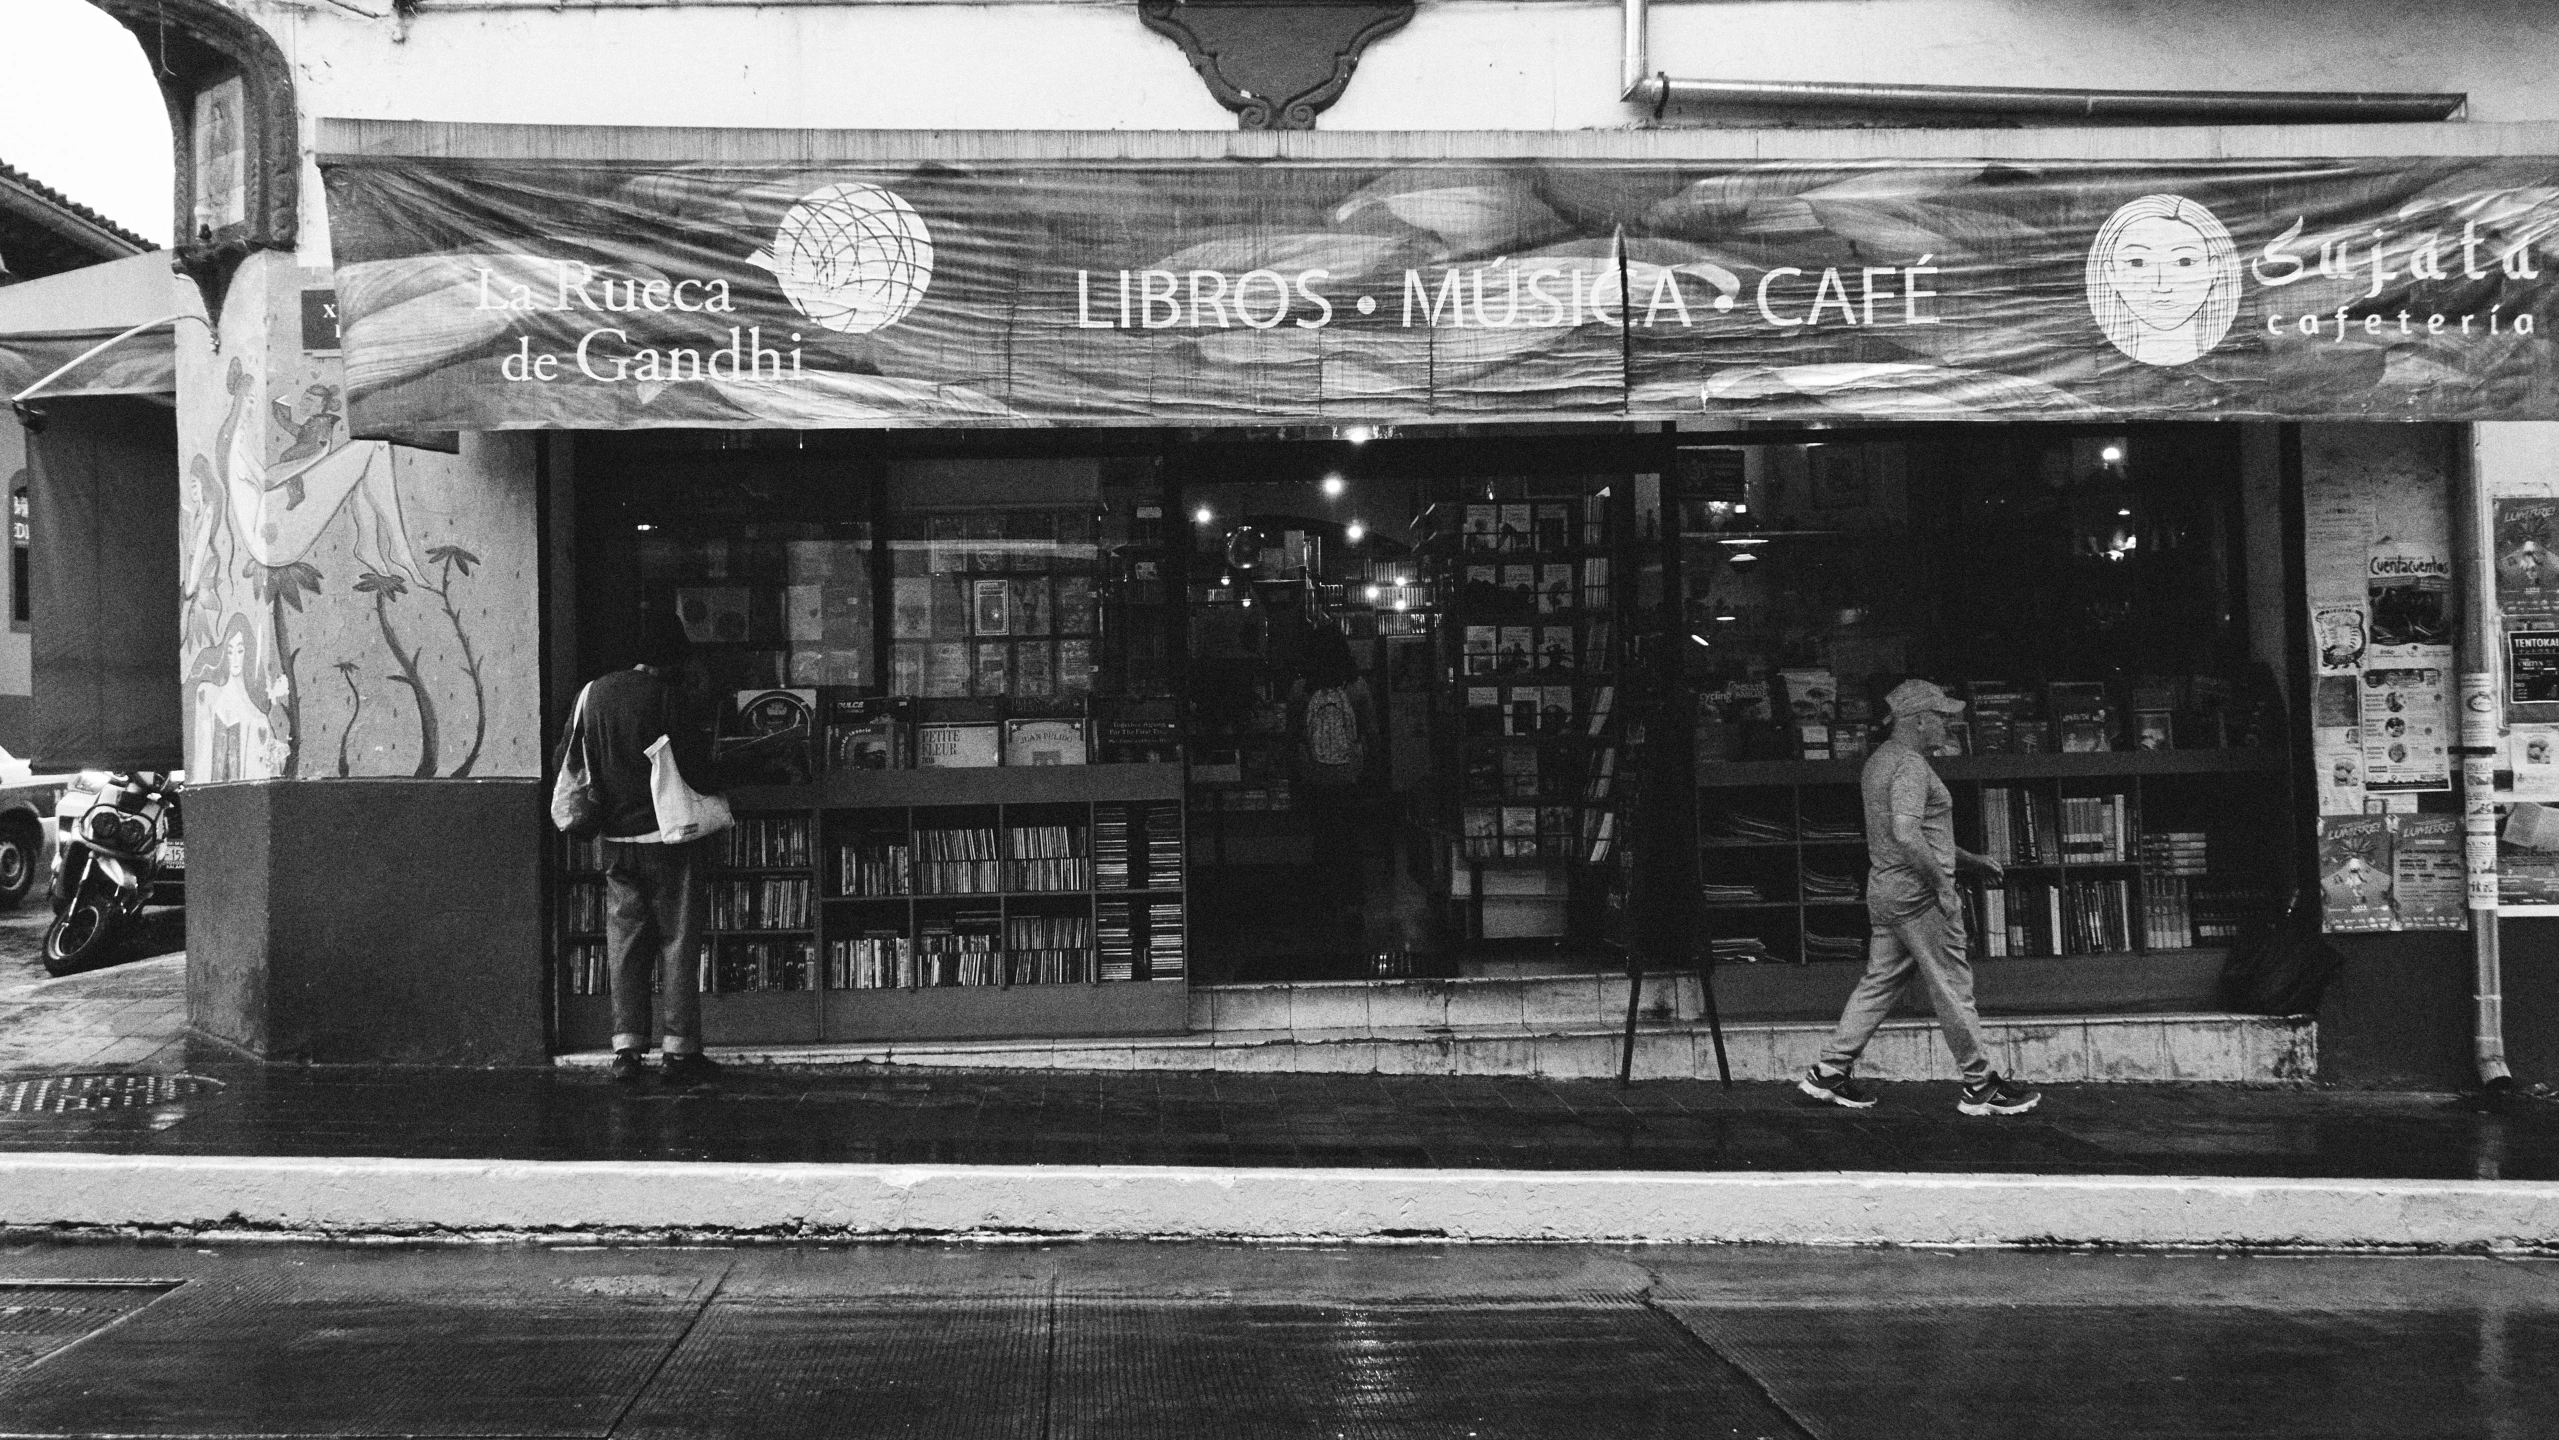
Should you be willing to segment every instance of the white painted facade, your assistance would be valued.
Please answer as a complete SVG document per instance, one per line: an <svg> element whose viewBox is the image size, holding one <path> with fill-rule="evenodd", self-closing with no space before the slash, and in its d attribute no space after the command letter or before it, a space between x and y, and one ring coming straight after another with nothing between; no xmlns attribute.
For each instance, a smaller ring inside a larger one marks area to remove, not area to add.
<svg viewBox="0 0 2559 1440"><path fill-rule="evenodd" d="M425 0L412 20L360 18L372 0L346 4L245 4L292 60L306 129L314 116L546 124L918 129L1233 130L1174 43L1143 28L1132 4L1055 0L958 5L881 0L759 5L642 0L552 6L517 0ZM1671 0L1652 9L1651 66L1676 77L2058 87L2465 92L2470 123L2559 122L2559 92L2546 79L2559 50L2559 8L2529 0L2475 0L2429 8L2384 0L2235 0L2207 6L2179 0ZM1618 100L1621 8L1572 0L1437 0L1368 51L1345 96L1318 121L1324 130L1575 130L1653 125L1649 111ZM315 169L306 169L302 263L328 264L324 207ZM1663 124L1762 125L1767 116L1675 112Z"/></svg>

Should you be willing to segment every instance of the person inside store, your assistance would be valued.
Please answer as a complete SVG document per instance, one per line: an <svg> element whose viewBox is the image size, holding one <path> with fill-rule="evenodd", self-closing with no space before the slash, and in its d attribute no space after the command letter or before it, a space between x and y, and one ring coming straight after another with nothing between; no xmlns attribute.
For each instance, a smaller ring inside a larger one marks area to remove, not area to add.
<svg viewBox="0 0 2559 1440"><path fill-rule="evenodd" d="M1915 678L1900 683L1886 697L1892 731L1865 762L1861 782L1866 840L1870 858L1867 898L1870 922L1869 961L1819 1059L1799 1083L1799 1091L1817 1101L1854 1109L1871 1108L1879 1097L1852 1075L1856 1060L1915 978L1925 987L1963 1081L1957 1109L1968 1116L2023 1114L2040 1103L2040 1093L2005 1080L1989 1067L1974 998L1958 869L1972 869L1996 882L2005 876L2000 862L1957 848L1953 837L1951 796L1929 757L1948 742L1948 720L1966 707L1932 682Z"/></svg>
<svg viewBox="0 0 2559 1440"><path fill-rule="evenodd" d="M695 1084L714 1078L720 1067L703 1054L697 963L706 907L705 882L718 836L664 843L653 796L651 750L662 736L679 774L697 793L716 794L709 727L683 684L690 640L677 616L652 610L644 616L636 663L591 681L561 741L554 770L566 764L570 743L582 734L589 776L601 804L605 879L606 962L614 1017L612 1078L632 1082L646 1075L645 1052L652 1032L662 1036L662 1077L667 1084ZM653 997L664 1010L657 1028L650 1023Z"/></svg>
<svg viewBox="0 0 2559 1440"><path fill-rule="evenodd" d="M1379 729L1374 699L1339 625L1322 622L1308 634L1298 678L1292 688L1288 715L1301 797L1312 841L1318 894L1325 918L1346 928L1359 927L1365 915L1364 861L1375 827L1364 786L1370 757L1377 749Z"/></svg>

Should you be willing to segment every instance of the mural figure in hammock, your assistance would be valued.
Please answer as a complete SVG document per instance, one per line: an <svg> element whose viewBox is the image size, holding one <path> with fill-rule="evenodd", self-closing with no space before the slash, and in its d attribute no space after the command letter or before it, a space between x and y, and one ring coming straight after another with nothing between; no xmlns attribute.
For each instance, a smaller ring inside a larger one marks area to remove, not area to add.
<svg viewBox="0 0 2559 1440"><path fill-rule="evenodd" d="M312 413L302 417L289 402L274 402L274 417L293 438L276 462L267 460L267 427L253 409L257 378L235 357L226 373L231 402L211 459L198 454L189 466L194 493L184 574L195 740L190 759L204 780L293 775L301 741L294 649L286 617L320 589L321 575L307 558L323 533L344 514L354 526L353 548L370 592L395 594L427 574L407 533L387 442L336 440L340 422L336 386L311 386ZM256 622L231 586L235 577L252 581L253 598L268 607L265 644L250 643ZM427 706L410 657L401 666Z"/></svg>

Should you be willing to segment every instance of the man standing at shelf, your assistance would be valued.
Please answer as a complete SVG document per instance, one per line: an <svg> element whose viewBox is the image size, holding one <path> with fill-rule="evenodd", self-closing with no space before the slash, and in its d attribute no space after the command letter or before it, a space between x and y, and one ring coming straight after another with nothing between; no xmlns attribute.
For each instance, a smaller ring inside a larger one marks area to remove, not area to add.
<svg viewBox="0 0 2559 1440"><path fill-rule="evenodd" d="M583 693L583 723L572 720L554 764L565 765L570 744L583 732L588 770L602 807L608 973L614 1016L612 1078L629 1082L645 1075L655 976L663 1005L663 1079L670 1085L712 1080L720 1067L703 1054L697 960L703 934L705 876L716 837L664 844L652 796L650 748L663 736L684 782L705 795L714 791L708 728L694 722L679 684L690 641L675 615L653 611L645 615L637 665L596 678Z"/></svg>
<svg viewBox="0 0 2559 1440"><path fill-rule="evenodd" d="M1934 683L1913 678L1897 686L1886 696L1893 729L1863 767L1861 784L1870 869L1866 895L1871 927L1869 963L1820 1059L1798 1084L1803 1094L1825 1103L1861 1110L1877 1104L1877 1094L1853 1078L1853 1065L1915 976L1925 986L1964 1082L1957 1109L1965 1115L2010 1115L2033 1109L2041 1094L2003 1079L1991 1070L1983 1046L1967 949L1958 866L1980 871L1995 881L2005 878L2000 862L1959 849L1953 838L1951 796L1928 757L1946 743L1948 719L1965 708Z"/></svg>

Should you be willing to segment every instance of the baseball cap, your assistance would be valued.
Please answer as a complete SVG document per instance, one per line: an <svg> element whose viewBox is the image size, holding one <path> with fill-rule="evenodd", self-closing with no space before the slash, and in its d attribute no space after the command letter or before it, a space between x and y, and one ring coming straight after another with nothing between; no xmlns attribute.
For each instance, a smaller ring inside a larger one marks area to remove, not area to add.
<svg viewBox="0 0 2559 1440"><path fill-rule="evenodd" d="M1939 686L1926 680L1914 678L1905 681L1893 688L1886 697L1886 707L1894 718L1931 711L1950 715L1963 713L1965 703L1951 697Z"/></svg>

